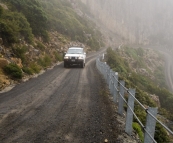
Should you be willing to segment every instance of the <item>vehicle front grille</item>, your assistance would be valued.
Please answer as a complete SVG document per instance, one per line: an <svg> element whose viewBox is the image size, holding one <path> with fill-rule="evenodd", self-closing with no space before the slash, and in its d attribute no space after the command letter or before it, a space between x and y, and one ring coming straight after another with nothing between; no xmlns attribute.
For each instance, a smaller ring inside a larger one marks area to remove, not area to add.
<svg viewBox="0 0 173 143"><path fill-rule="evenodd" d="M71 59L76 59L76 57L71 57Z"/></svg>

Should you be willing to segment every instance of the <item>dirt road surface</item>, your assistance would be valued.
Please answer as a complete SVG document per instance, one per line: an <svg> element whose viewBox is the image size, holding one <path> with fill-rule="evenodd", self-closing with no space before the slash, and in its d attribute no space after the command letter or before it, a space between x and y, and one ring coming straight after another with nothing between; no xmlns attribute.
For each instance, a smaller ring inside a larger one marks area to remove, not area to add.
<svg viewBox="0 0 173 143"><path fill-rule="evenodd" d="M165 67L165 73L166 81L169 89L173 94L173 59L171 50L169 54L169 50L166 54L166 52L164 53L165 57L165 62L166 60L165 64L166 62Z"/></svg>
<svg viewBox="0 0 173 143"><path fill-rule="evenodd" d="M165 61L165 66L164 64L165 72L165 77L166 83L169 89L169 91L173 93L173 58L172 54L173 56L173 52L172 48L168 48L167 46L145 46L142 48L150 48L155 50L158 51L164 55Z"/></svg>
<svg viewBox="0 0 173 143"><path fill-rule="evenodd" d="M122 129L118 128L118 123L116 119L116 113L112 107L111 102L107 96L107 91L104 80L98 72L95 65L95 55L92 54L87 57L87 62L84 69L78 67L64 68L62 63L59 65L41 75L36 78L33 78L26 82L20 84L8 92L0 94L0 143L72 143L102 143L106 139L111 142L121 143L121 141L117 139L118 134L121 134Z"/></svg>

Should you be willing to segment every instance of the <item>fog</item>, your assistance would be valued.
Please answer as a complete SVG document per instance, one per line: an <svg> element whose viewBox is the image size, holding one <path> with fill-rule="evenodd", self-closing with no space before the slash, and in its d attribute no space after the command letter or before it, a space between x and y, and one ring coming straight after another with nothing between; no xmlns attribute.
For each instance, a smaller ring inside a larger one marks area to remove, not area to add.
<svg viewBox="0 0 173 143"><path fill-rule="evenodd" d="M169 47L173 46L173 1L171 0L116 0L80 0L87 5L91 12L92 13L97 17L97 20L101 22L110 30L122 36L122 39L127 40L132 43L144 44L145 45L150 44L161 45L165 45Z"/></svg>

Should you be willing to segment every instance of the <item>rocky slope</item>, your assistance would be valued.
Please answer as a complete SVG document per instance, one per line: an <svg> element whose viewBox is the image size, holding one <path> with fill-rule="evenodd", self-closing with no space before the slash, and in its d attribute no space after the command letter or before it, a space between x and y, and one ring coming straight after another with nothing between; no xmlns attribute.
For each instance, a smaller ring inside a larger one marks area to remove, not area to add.
<svg viewBox="0 0 173 143"><path fill-rule="evenodd" d="M45 55L49 55L50 58L51 56L51 62L50 66L41 68L43 70L45 70L50 67L61 61L62 59L57 60L54 53L58 53L62 58L63 53L71 46L79 46L85 47L85 49L87 50L90 47L87 47L83 44L82 43L69 40L69 39L55 31L56 32L50 32L49 35L51 40L47 43L44 43L41 38L37 39L35 39L35 43L32 45L29 44L24 41L21 41L19 45L12 45L14 46L18 46L23 47L23 46L27 47L28 50L26 51L24 55L27 59L29 63L37 61L40 58L44 57ZM8 64L10 63L14 63L17 64L22 70L23 65L22 61L20 58L16 58L16 56L14 53L13 49L10 47L8 47L8 48L3 45L3 41L4 40L0 39L0 91L7 87L11 86L29 78L35 76L36 73L32 75L28 75L24 73L24 76L22 80L14 80L12 79L4 73L3 68L4 67ZM39 47L38 44L40 44L41 42L42 48ZM43 48L44 48L44 50L42 49Z"/></svg>

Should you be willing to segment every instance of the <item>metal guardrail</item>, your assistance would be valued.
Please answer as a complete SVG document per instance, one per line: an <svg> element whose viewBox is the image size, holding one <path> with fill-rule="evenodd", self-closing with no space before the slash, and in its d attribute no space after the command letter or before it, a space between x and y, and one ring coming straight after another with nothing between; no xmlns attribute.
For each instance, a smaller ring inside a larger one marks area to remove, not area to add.
<svg viewBox="0 0 173 143"><path fill-rule="evenodd" d="M137 98L135 98L135 89L127 89L125 86L125 82L121 80L120 82L118 79L118 73L113 71L105 62L101 62L99 57L96 60L96 64L97 68L101 73L104 77L109 87L110 91L110 92L113 96L113 101L116 103L118 103L118 113L121 115L123 115L124 107L123 107L125 102L127 105L126 121L125 126L125 132L130 135L132 134L133 129L132 125L133 121L133 117L135 117L138 122L143 129L144 131L144 143L157 143L154 138L155 129L156 123L157 122L163 126L169 133L173 135L173 133L169 128L156 118L158 110L158 108L154 108L150 107L146 108L145 106L141 104ZM134 103L135 101L145 110L147 114L146 117L146 123L144 126L143 124L134 112ZM124 98L125 90L127 94L128 92L128 101ZM104 59L104 54L103 57Z"/></svg>

